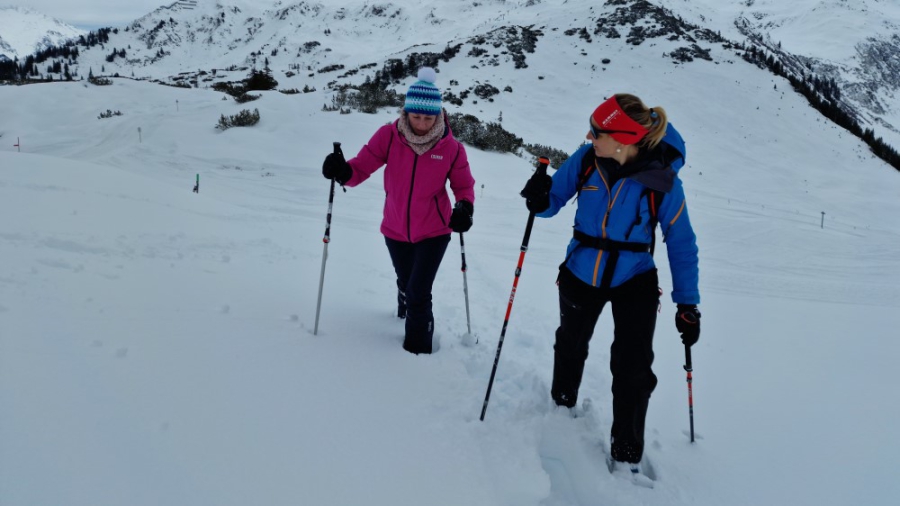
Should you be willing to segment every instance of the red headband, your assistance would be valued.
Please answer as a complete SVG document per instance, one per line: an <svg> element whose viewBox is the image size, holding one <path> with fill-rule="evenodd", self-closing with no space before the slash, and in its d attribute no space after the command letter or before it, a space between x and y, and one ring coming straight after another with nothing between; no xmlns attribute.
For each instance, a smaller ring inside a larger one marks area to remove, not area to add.
<svg viewBox="0 0 900 506"><path fill-rule="evenodd" d="M613 139L622 144L627 145L637 144L649 131L626 114L616 100L615 96L612 96L597 107L591 116L593 120L599 128L601 132L608 133Z"/></svg>

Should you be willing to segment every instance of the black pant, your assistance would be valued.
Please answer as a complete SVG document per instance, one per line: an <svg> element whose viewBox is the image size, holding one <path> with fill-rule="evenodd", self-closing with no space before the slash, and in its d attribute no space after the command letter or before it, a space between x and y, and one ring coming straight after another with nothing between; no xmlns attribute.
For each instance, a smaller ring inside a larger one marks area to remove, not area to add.
<svg viewBox="0 0 900 506"><path fill-rule="evenodd" d="M644 444L644 426L650 396L657 383L657 379L651 368L654 357L652 344L659 304L660 293L656 268L638 275L618 287L607 289L593 287L580 280L564 266L560 273L559 286L561 319L556 334L553 382L550 394L559 406L575 407L591 338L598 318L607 302L611 303L614 323L614 333L610 359L610 368L613 376L612 387L613 398L612 457L619 461L636 462L641 461Z"/></svg>
<svg viewBox="0 0 900 506"><path fill-rule="evenodd" d="M400 292L405 293L406 305L405 337L403 348L412 353L431 353L434 324L432 309L432 286L443 257L450 240L450 233L413 243L398 241L385 237L385 239L397 278L397 285Z"/></svg>

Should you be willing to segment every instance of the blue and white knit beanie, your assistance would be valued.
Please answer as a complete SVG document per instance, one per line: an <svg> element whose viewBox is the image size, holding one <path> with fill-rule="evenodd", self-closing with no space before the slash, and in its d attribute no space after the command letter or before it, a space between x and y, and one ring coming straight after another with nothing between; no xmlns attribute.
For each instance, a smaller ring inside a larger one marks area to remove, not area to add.
<svg viewBox="0 0 900 506"><path fill-rule="evenodd" d="M436 77L436 73L434 69L429 67L422 67L418 72L418 81L411 85L406 95L404 110L408 113L415 113L429 115L436 115L440 114L442 110L441 101L441 92L435 85Z"/></svg>

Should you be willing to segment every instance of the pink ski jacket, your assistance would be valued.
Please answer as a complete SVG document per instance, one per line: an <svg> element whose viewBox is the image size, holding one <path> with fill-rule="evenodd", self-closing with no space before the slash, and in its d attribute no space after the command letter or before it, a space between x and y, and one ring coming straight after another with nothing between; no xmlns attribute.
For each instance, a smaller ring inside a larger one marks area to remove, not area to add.
<svg viewBox="0 0 900 506"><path fill-rule="evenodd" d="M465 200L474 204L474 180L468 162L466 152L462 144L454 138L447 122L444 136L436 145L422 155L418 155L414 152L398 129L398 120L380 128L354 158L348 161L353 170L353 175L345 186L355 187L370 177L376 170L385 165L384 182L386 197L381 232L387 237L395 240L414 243L430 238L451 233L449 222L452 206L446 187L448 179L456 201Z"/></svg>

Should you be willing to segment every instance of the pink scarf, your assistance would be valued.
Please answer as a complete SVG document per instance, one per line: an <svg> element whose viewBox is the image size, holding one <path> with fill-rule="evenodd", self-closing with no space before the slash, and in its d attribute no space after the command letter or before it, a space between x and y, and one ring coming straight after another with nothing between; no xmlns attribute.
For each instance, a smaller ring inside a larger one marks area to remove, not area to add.
<svg viewBox="0 0 900 506"><path fill-rule="evenodd" d="M425 134L421 136L414 133L408 122L408 115L406 111L402 111L400 120L398 123L398 128L400 132L406 139L410 146L417 155L422 155L430 149L443 137L445 130L444 116L443 111L437 116L434 126Z"/></svg>

